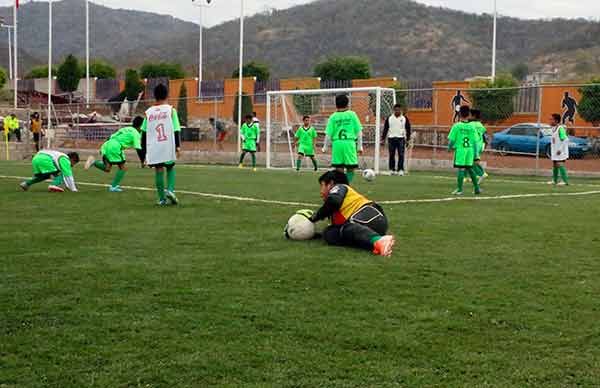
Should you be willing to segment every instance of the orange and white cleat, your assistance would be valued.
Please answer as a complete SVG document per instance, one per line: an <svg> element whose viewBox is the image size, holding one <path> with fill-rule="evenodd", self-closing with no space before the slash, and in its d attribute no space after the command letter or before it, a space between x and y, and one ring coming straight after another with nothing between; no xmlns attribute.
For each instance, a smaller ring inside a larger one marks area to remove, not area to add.
<svg viewBox="0 0 600 388"><path fill-rule="evenodd" d="M393 248L395 244L395 239L393 235L388 235L383 237L378 241L374 245L373 254L385 257L390 257L393 252Z"/></svg>
<svg viewBox="0 0 600 388"><path fill-rule="evenodd" d="M48 191L51 192L60 192L60 193L64 192L64 189L58 186L54 185L50 185L48 188Z"/></svg>

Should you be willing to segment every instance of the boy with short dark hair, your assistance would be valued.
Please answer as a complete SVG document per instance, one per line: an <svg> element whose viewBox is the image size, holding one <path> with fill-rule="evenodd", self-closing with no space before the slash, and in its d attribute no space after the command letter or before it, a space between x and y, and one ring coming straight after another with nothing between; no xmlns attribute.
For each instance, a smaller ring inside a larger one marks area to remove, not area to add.
<svg viewBox="0 0 600 388"><path fill-rule="evenodd" d="M308 217L313 223L330 218L332 224L325 229L322 235L324 239L329 245L354 247L371 251L373 254L388 257L392 255L395 242L394 236L386 234L388 230L388 220L380 206L357 192L350 186L346 175L340 171L334 170L324 174L319 178L320 194L324 202L323 206L315 213L308 211L298 212Z"/></svg>
<svg viewBox="0 0 600 388"><path fill-rule="evenodd" d="M76 165L79 161L79 155L75 152L71 152L67 154L58 151L50 150L42 150L35 155L32 160L33 177L28 180L21 183L20 186L25 192L33 185L44 181L51 178L54 178L48 189L51 192L64 192L63 185L71 191L78 192L73 175L72 167Z"/></svg>
<svg viewBox="0 0 600 388"><path fill-rule="evenodd" d="M177 111L167 102L168 90L165 85L159 84L154 90L155 104L145 112L145 118L141 128L142 134L142 152L140 158L145 159L148 166L155 168L155 184L160 206L167 206L169 200L172 205L177 205L179 201L175 194L175 162L180 151L180 135L181 127ZM167 177L167 187L165 190L165 168Z"/></svg>
<svg viewBox="0 0 600 388"><path fill-rule="evenodd" d="M124 151L129 148L133 148L137 150L143 166L144 161L142 157L142 148L141 141L142 137L140 132L145 119L137 115L134 119L131 127L125 127L120 129L109 138L101 147L102 160L95 160L94 156L89 156L84 167L87 171L92 166L106 173L110 173L113 165L118 166L118 170L110 187L108 192L121 192L124 190L119 186L127 171Z"/></svg>
<svg viewBox="0 0 600 388"><path fill-rule="evenodd" d="M343 94L336 97L336 105L337 111L330 116L327 124L325 141L322 152L326 153L330 141L332 144L332 154L331 165L338 171L343 173L345 172L349 182L351 183L355 175L354 171L358 166L358 153L363 153L362 134L362 126L356 113L349 109L349 99L347 95Z"/></svg>
<svg viewBox="0 0 600 388"><path fill-rule="evenodd" d="M477 137L475 129L468 119L470 115L470 109L467 105L459 108L459 114L461 121L453 125L448 138L449 142L448 147L448 151L454 150L454 167L458 169L457 178L457 189L452 193L455 195L463 195L463 187L466 174L471 177L476 195L481 193L477 177L473 169Z"/></svg>
<svg viewBox="0 0 600 388"><path fill-rule="evenodd" d="M311 160L314 168L314 172L318 170L318 164L315 158L315 145L317 137L317 133L315 129L311 124L310 116L303 116L303 125L298 128L295 135L297 143L298 157L296 163L296 170L300 171L303 159L308 156Z"/></svg>
<svg viewBox="0 0 600 388"><path fill-rule="evenodd" d="M569 185L569 179L565 163L569 158L569 139L565 125L561 124L561 115L557 113L551 115L550 124L552 126L551 143L551 157L553 164L553 180L548 183L555 185ZM559 183L559 175L563 181Z"/></svg>
<svg viewBox="0 0 600 388"><path fill-rule="evenodd" d="M242 142L242 153L240 157L239 164L239 168L243 168L243 163L246 155L249 153L251 154L253 171L256 171L256 157L257 147L260 140L260 128L258 123L253 120L255 118L251 115L245 115L245 122L242 126L240 131L240 135Z"/></svg>

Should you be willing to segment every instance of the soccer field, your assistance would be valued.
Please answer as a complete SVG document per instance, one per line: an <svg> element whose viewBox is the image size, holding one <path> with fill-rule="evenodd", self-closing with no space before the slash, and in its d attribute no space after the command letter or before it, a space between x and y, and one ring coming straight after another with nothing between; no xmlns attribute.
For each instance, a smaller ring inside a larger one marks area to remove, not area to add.
<svg viewBox="0 0 600 388"><path fill-rule="evenodd" d="M43 183L24 193L18 189L19 178L31 175L29 164L1 163L2 216L0 239L2 278L0 285L0 387L344 387L543 387L598 386L600 379L600 303L600 235L600 181L575 179L570 187L552 188L541 178L492 176L484 185L485 194L475 201L470 193L457 201L448 194L455 188L455 177L442 173L418 173L405 177L380 177L372 184L357 178L356 189L383 205L398 243L390 259L357 250L327 247L321 241L287 242L281 233L288 217L300 208L317 208L320 202L316 173L238 169L225 167L177 166L180 207L157 208L151 171L132 166L122 185L129 187L125 193L113 194L105 190L113 175L74 168L80 193L50 194Z"/></svg>

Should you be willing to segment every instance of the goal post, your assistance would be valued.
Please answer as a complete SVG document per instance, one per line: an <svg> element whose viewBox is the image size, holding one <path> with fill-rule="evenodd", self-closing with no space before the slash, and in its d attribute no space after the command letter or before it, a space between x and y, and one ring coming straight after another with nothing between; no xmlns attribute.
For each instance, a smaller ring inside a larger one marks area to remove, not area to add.
<svg viewBox="0 0 600 388"><path fill-rule="evenodd" d="M344 94L348 96L350 103L349 108L357 114L363 127L363 137L364 153L359 162L361 168L372 168L378 173L380 169L382 127L385 120L393 111L393 107L396 103L396 89L377 87L362 87L356 88L321 89L303 89L267 92L266 105L266 168L294 168L296 156L295 143L295 133L303 124L303 116L310 116L312 125L317 130L318 136L315 152L321 166L330 166L330 153L322 154L321 149L325 139L325 130L328 118L336 111L335 102L336 95Z"/></svg>

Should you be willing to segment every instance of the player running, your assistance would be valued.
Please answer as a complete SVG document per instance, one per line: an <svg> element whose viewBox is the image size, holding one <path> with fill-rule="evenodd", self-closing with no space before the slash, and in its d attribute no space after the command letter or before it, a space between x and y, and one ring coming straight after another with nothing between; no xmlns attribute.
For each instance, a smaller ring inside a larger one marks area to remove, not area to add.
<svg viewBox="0 0 600 388"><path fill-rule="evenodd" d="M145 118L141 128L142 134L142 153L141 158L146 160L147 165L155 169L155 184L160 206L168 205L168 201L174 205L178 204L178 199L175 194L175 162L180 151L180 135L181 127L177 112L167 101L168 93L166 86L159 84L154 90L155 104L145 112ZM165 190L165 168L167 177L167 187Z"/></svg>
<svg viewBox="0 0 600 388"><path fill-rule="evenodd" d="M258 122L254 121L254 116L250 115L245 115L245 122L242 126L240 132L241 139L243 143L242 146L242 153L240 157L239 164L239 168L244 168L243 163L246 155L249 153L251 154L252 164L253 171L256 171L256 154L258 146L260 139L260 127Z"/></svg>
<svg viewBox="0 0 600 388"><path fill-rule="evenodd" d="M471 109L471 119L470 124L474 127L476 134L476 146L473 170L478 177L478 183L480 184L489 176L486 172L482 165L481 161L481 157L487 145L487 130L481 121L481 111L476 109Z"/></svg>
<svg viewBox="0 0 600 388"><path fill-rule="evenodd" d="M322 151L326 153L330 140L332 144L332 154L331 165L338 171L346 174L349 183L352 182L355 174L354 171L358 166L358 154L363 152L362 133L362 126L356 113L348 109L350 99L345 95L338 95L336 98L336 105L337 111L330 116L327 125L325 142Z"/></svg>
<svg viewBox="0 0 600 388"><path fill-rule="evenodd" d="M452 195L463 195L463 189L465 174L471 177L476 195L481 193L477 176L473 170L474 160L476 153L476 149L477 137L475 128L468 120L470 113L470 108L467 106L462 106L459 111L461 122L454 124L448 137L449 142L448 147L448 151L454 150L454 167L458 169L457 178L457 188Z"/></svg>
<svg viewBox="0 0 600 388"><path fill-rule="evenodd" d="M79 161L79 155L75 152L71 152L67 154L58 151L50 150L42 150L35 155L32 160L33 177L30 179L21 183L20 186L26 192L32 185L54 178L48 188L49 192L64 192L63 185L72 192L78 192L76 187L72 169Z"/></svg>
<svg viewBox="0 0 600 388"><path fill-rule="evenodd" d="M547 183L557 186L569 185L569 180L565 162L569 159L569 138L565 126L561 124L561 115L557 113L551 115L550 124L552 126L551 143L551 157L553 164L553 180ZM562 180L562 182L559 182L559 173Z"/></svg>
<svg viewBox="0 0 600 388"><path fill-rule="evenodd" d="M310 116L303 116L303 126L299 127L295 135L297 142L296 146L298 151L298 157L296 163L296 170L300 171L303 159L308 156L311 160L315 171L318 171L318 164L315 158L315 145L317 137L318 136L315 128L311 124Z"/></svg>
<svg viewBox="0 0 600 388"><path fill-rule="evenodd" d="M321 197L324 201L324 205L314 214L310 212L302 213L315 223L330 218L332 224L324 230L322 236L328 245L353 247L371 251L373 254L387 257L391 256L395 242L394 236L386 234L388 230L388 220L380 206L361 195L350 186L346 175L340 171L334 170L323 174L319 179Z"/></svg>
<svg viewBox="0 0 600 388"><path fill-rule="evenodd" d="M131 148L136 149L143 165L144 161L142 152L141 137L140 131L144 121L142 117L138 116L134 119L131 127L122 128L112 135L101 147L100 152L102 156L102 160L95 160L94 156L89 156L84 167L87 171L92 166L106 173L110 173L113 165L118 166L118 170L109 188L109 192L122 192L123 190L120 185L127 171L124 150Z"/></svg>

